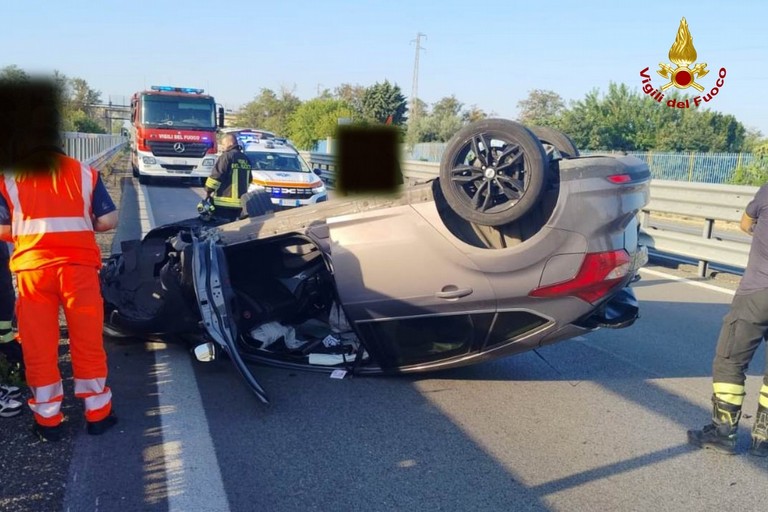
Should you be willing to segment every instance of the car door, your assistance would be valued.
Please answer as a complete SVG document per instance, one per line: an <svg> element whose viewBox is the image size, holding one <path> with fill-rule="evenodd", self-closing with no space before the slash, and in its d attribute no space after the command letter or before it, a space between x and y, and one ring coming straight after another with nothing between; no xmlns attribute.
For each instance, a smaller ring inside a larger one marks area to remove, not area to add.
<svg viewBox="0 0 768 512"><path fill-rule="evenodd" d="M228 355L255 395L265 404L269 403L266 393L257 381L237 350L238 329L234 313L234 293L230 284L228 267L223 248L212 239L201 241L193 237L193 281L198 304L205 329L211 337Z"/></svg>
<svg viewBox="0 0 768 512"><path fill-rule="evenodd" d="M367 347L383 368L398 369L440 364L446 360L459 359L479 350L486 338L496 309L496 297L486 275L409 205L404 205L328 219L334 275L339 296L349 320L354 322Z"/></svg>

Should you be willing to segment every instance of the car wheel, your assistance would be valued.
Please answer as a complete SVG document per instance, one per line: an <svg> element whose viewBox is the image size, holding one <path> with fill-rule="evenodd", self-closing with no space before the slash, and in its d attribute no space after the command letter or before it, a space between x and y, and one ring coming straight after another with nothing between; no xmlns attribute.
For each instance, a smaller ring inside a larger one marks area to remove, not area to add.
<svg viewBox="0 0 768 512"><path fill-rule="evenodd" d="M132 165L132 171L133 177L138 178L140 177L138 169L136 166Z"/></svg>
<svg viewBox="0 0 768 512"><path fill-rule="evenodd" d="M517 220L537 205L545 188L547 155L541 143L531 131L521 124L504 119L486 119L468 125L455 134L448 143L441 163L439 184L449 206L460 216L467 221L486 226L500 226Z"/></svg>
<svg viewBox="0 0 768 512"><path fill-rule="evenodd" d="M257 217L269 213L274 212L274 207L271 201L270 195L266 191L260 190L245 193L241 198L241 203L244 213L249 217Z"/></svg>
<svg viewBox="0 0 768 512"><path fill-rule="evenodd" d="M573 158L579 156L579 152L573 140L567 135L555 129L541 126L533 126L529 128L533 134L537 136L544 147L545 151L550 158L555 149L565 158Z"/></svg>

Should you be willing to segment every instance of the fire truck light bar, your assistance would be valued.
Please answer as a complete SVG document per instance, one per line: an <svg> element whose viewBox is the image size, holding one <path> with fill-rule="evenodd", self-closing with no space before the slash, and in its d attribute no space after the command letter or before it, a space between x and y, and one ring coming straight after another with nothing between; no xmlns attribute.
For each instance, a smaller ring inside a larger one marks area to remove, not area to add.
<svg viewBox="0 0 768 512"><path fill-rule="evenodd" d="M151 90L160 91L182 92L187 93L201 94L205 91L203 89L195 88L186 88L167 86L151 86Z"/></svg>

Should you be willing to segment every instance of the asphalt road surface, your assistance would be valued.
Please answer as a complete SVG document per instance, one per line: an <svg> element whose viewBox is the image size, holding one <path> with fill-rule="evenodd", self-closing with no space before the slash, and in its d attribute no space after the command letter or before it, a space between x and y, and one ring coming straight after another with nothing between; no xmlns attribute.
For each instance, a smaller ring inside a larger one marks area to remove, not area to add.
<svg viewBox="0 0 768 512"><path fill-rule="evenodd" d="M709 418L711 386L710 367L719 326L732 297L733 282L687 280L685 272L650 265L634 286L642 304L642 318L628 330L604 330L525 354L485 364L421 376L331 379L327 375L255 367L255 373L273 401L269 408L258 403L227 360L198 364L183 346L142 340L109 340L110 377L121 421L119 429L95 440L80 436L75 443L63 511L342 511L363 510L530 511L765 510L768 485L768 461L745 455L765 358L762 347L750 370L738 455L729 457L688 447L685 429L702 426ZM125 191L120 238L133 238L150 227L193 216L202 189L183 186L137 186Z"/></svg>

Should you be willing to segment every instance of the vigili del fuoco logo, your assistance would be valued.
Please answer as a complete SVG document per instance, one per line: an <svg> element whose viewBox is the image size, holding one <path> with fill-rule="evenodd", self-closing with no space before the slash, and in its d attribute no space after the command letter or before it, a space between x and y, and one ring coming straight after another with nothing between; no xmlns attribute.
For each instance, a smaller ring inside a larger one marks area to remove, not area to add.
<svg viewBox="0 0 768 512"><path fill-rule="evenodd" d="M656 89L651 82L651 75L649 66L640 71L643 87L643 92L659 103L663 103L664 91L673 86L678 89L687 89L691 87L702 93L705 91L705 86L697 81L710 73L705 62L696 63L697 55L686 19L682 17L675 41L668 53L669 59L673 65L666 63L660 63L657 73L668 82ZM665 104L672 108L684 108L697 107L703 103L708 103L718 94L723 86L727 70L723 67L718 70L718 77L714 86L706 94L697 95L692 98L683 100L671 99L667 100Z"/></svg>

